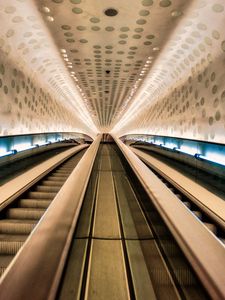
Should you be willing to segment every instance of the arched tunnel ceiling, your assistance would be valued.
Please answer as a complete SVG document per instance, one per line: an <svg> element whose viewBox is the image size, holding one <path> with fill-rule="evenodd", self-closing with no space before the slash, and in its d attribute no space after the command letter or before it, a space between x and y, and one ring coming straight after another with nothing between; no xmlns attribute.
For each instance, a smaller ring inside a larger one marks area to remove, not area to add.
<svg viewBox="0 0 225 300"><path fill-rule="evenodd" d="M98 132L111 131L119 135L130 133L146 133L179 136L225 143L224 131L225 127L225 89L224 85L225 19L225 0L189 0L117 0L111 1L93 0L0 0L0 23L1 27L0 38L0 117L0 135L48 131L81 131L93 136ZM107 8L110 12L115 16L107 16Z"/></svg>
<svg viewBox="0 0 225 300"><path fill-rule="evenodd" d="M163 47L177 22L175 15L185 11L187 1L174 1L173 6L169 0L160 1L154 4L150 0L128 2L119 0L109 1L98 0L94 1L85 1L77 0L65 1L58 0L44 1L36 1L45 20L53 19L47 24L62 56L65 60L65 64L74 76L74 80L81 90L88 108L95 122L96 126L106 128L103 130L110 130L127 105L128 99L132 97L144 78L141 73L143 69L147 72ZM106 15L108 8L114 8L118 15L112 16Z"/></svg>

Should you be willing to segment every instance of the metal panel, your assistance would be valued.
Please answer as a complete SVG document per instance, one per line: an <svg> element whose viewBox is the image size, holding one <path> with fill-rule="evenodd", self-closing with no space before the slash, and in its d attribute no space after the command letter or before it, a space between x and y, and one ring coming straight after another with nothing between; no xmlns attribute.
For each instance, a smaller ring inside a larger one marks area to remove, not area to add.
<svg viewBox="0 0 225 300"><path fill-rule="evenodd" d="M89 266L87 287L86 292L85 299L98 300L116 300L121 299L126 300L130 299L126 275L125 262L124 264L122 245L121 241L109 240L92 240L90 268Z"/></svg>
<svg viewBox="0 0 225 300"><path fill-rule="evenodd" d="M99 179L97 196L96 207L95 218L94 222L93 235L94 237L109 238L120 238L120 233L118 216L117 211L115 193L113 183L112 173L109 171L100 172Z"/></svg>
<svg viewBox="0 0 225 300"><path fill-rule="evenodd" d="M70 257L72 257L72 260L70 260L67 271L64 278L64 283L62 286L62 288L59 293L58 299L65 300L71 299L75 300L75 299L79 300L82 286L82 281L83 277L82 276L84 268L87 249L88 239L75 239L73 243L72 249L70 251Z"/></svg>
<svg viewBox="0 0 225 300"><path fill-rule="evenodd" d="M117 173L114 177L117 195L119 210L120 210L122 226L123 226L124 237L127 239L149 239L153 238L152 232L147 223L143 213L133 192L124 174L119 176Z"/></svg>

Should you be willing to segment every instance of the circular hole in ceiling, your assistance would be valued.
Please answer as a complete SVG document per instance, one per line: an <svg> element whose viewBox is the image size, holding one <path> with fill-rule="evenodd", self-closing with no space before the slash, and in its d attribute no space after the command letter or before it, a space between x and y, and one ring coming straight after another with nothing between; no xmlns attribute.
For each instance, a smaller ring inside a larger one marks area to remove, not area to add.
<svg viewBox="0 0 225 300"><path fill-rule="evenodd" d="M122 45L126 44L127 42L124 40L120 40L118 43Z"/></svg>
<svg viewBox="0 0 225 300"><path fill-rule="evenodd" d="M143 6L149 6L153 5L153 0L143 0L142 3Z"/></svg>
<svg viewBox="0 0 225 300"><path fill-rule="evenodd" d="M151 13L147 10L141 10L139 13L140 16L146 16L150 14Z"/></svg>
<svg viewBox="0 0 225 300"><path fill-rule="evenodd" d="M71 26L67 25L63 25L60 27L64 30L70 30L71 28Z"/></svg>
<svg viewBox="0 0 225 300"><path fill-rule="evenodd" d="M109 26L104 29L107 31L114 31L114 27L110 26Z"/></svg>
<svg viewBox="0 0 225 300"><path fill-rule="evenodd" d="M139 32L137 33L142 32L143 32L143 28L135 28L135 32Z"/></svg>
<svg viewBox="0 0 225 300"><path fill-rule="evenodd" d="M99 31L101 28L97 26L92 26L92 30L95 31Z"/></svg>
<svg viewBox="0 0 225 300"><path fill-rule="evenodd" d="M136 22L137 24L142 25L146 23L146 20L144 19L138 19Z"/></svg>
<svg viewBox="0 0 225 300"><path fill-rule="evenodd" d="M153 44L149 41L146 41L145 40L144 45L150 45Z"/></svg>
<svg viewBox="0 0 225 300"><path fill-rule="evenodd" d="M126 34L120 34L119 37L123 39L129 38L128 37L128 35Z"/></svg>
<svg viewBox="0 0 225 300"><path fill-rule="evenodd" d="M121 26L120 31L125 32L126 32L130 30L129 27L122 27Z"/></svg>
<svg viewBox="0 0 225 300"><path fill-rule="evenodd" d="M98 49L102 48L101 47L100 45L94 45L93 48Z"/></svg>
<svg viewBox="0 0 225 300"><path fill-rule="evenodd" d="M77 30L82 31L86 30L86 27L84 26L77 26L77 28L76 26ZM63 29L64 29L64 28L63 27Z"/></svg>
<svg viewBox="0 0 225 300"><path fill-rule="evenodd" d="M76 14L80 14L84 11L80 8L78 7L76 7L72 9L72 12Z"/></svg>
<svg viewBox="0 0 225 300"><path fill-rule="evenodd" d="M95 23L99 23L100 21L101 20L95 17L91 17L93 18L90 18L90 22Z"/></svg>
<svg viewBox="0 0 225 300"><path fill-rule="evenodd" d="M80 4L81 2L81 0L70 0L71 3L76 4Z"/></svg>
<svg viewBox="0 0 225 300"><path fill-rule="evenodd" d="M109 8L104 11L104 12L106 16L112 17L117 15L118 14L118 10L117 10L113 8Z"/></svg>
<svg viewBox="0 0 225 300"><path fill-rule="evenodd" d="M167 7L171 5L171 1L169 0L161 0L159 4L161 7Z"/></svg>

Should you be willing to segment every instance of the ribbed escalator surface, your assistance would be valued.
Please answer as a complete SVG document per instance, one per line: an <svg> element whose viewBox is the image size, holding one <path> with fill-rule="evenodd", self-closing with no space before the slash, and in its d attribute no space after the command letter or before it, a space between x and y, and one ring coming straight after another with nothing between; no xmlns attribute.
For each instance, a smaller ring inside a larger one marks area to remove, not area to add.
<svg viewBox="0 0 225 300"><path fill-rule="evenodd" d="M41 218L44 214L46 210L53 200L85 152L84 149L77 154L67 160L52 171L27 191L10 205L1 212L0 227L0 275L2 275L11 261Z"/></svg>

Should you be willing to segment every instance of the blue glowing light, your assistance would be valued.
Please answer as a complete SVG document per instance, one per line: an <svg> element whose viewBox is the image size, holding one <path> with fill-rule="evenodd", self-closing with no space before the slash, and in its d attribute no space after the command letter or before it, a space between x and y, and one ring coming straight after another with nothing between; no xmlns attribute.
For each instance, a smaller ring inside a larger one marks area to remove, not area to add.
<svg viewBox="0 0 225 300"><path fill-rule="evenodd" d="M4 151L6 152L1 151L0 153L0 157L3 157L11 155L15 153L15 151L13 150L9 150L11 151Z"/></svg>
<svg viewBox="0 0 225 300"><path fill-rule="evenodd" d="M30 143L19 143L21 144L16 144L14 145L14 149L18 151L16 152L22 152L20 151L28 150L32 149L36 147L35 145L31 145Z"/></svg>
<svg viewBox="0 0 225 300"><path fill-rule="evenodd" d="M153 143L156 145L162 146L163 144L161 140L155 140Z"/></svg>
<svg viewBox="0 0 225 300"><path fill-rule="evenodd" d="M165 145L161 145L164 147L169 149L173 149L177 147L177 144L173 143L166 143Z"/></svg>
<svg viewBox="0 0 225 300"><path fill-rule="evenodd" d="M204 160L212 162L225 166L225 155L221 155L221 154L214 153L214 155L210 154L212 155L203 156L205 155L198 154L197 157Z"/></svg>
<svg viewBox="0 0 225 300"><path fill-rule="evenodd" d="M181 148L176 150L187 154L192 155L194 156L198 151L198 149L196 145L191 146L193 145L188 146L190 145L183 145L179 147Z"/></svg>

